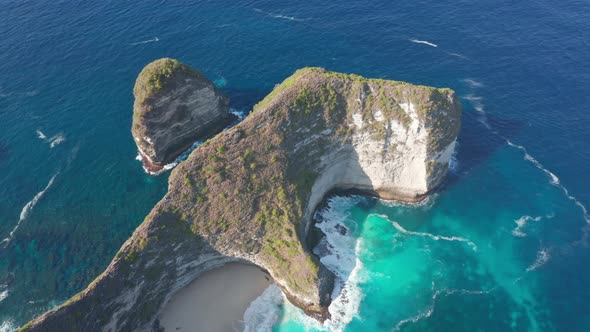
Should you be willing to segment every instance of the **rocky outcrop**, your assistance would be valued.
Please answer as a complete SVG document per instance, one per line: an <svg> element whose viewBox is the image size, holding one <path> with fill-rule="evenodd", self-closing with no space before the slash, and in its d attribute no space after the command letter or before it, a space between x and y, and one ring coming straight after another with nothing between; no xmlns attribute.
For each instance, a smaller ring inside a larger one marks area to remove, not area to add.
<svg viewBox="0 0 590 332"><path fill-rule="evenodd" d="M44 331L69 326L78 331L102 329L106 331L148 330L157 328L157 317L171 295L208 269L228 261L249 261L268 271L290 300L309 315L321 320L328 319L334 276L310 251L306 244L313 212L326 193L332 189L356 189L388 199L415 201L434 190L444 179L460 126L460 105L453 91L329 72L319 68L306 68L296 72L259 103L243 122L202 145L172 172L169 181L169 191L120 250L105 272L85 289L65 304L32 321L24 330Z"/></svg>
<svg viewBox="0 0 590 332"><path fill-rule="evenodd" d="M148 64L141 72L136 81L134 92L135 98L133 116L132 133L146 170L153 172L161 170L163 166L173 161L196 141L207 138L219 132L234 120L234 116L228 112L228 98L218 89L203 74L176 60L167 58L163 58Z"/></svg>

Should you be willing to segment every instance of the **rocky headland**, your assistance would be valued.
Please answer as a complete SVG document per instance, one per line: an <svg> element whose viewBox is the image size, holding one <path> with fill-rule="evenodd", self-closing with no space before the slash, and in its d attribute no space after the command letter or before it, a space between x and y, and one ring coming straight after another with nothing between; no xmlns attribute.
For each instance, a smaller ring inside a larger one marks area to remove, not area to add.
<svg viewBox="0 0 590 332"><path fill-rule="evenodd" d="M135 99L133 113L132 134L143 162L144 168L151 173L156 173L186 150L196 141L208 138L219 132L234 120L235 116L228 112L229 101L222 91L216 88L212 82L200 72L174 59L164 58L150 63L142 70L137 79L134 88Z"/></svg>
<svg viewBox="0 0 590 332"><path fill-rule="evenodd" d="M230 261L253 263L267 271L292 303L319 320L328 319L334 276L311 252L306 240L312 225L312 215L326 194L333 189L355 189L387 199L417 201L437 188L445 177L461 123L461 107L453 90L412 85L407 83L330 72L320 68L307 68L296 71L259 103L245 120L203 144L170 174L168 192L119 251L106 270L84 290L65 303L27 324L23 331L55 331L69 326L71 330L138 331L159 329L158 317L171 296L205 271Z"/></svg>

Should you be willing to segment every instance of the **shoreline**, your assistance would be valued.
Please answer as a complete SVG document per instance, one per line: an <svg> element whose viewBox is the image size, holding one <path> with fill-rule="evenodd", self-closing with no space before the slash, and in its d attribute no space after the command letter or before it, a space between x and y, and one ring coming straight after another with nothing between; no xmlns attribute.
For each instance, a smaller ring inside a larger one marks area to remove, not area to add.
<svg viewBox="0 0 590 332"><path fill-rule="evenodd" d="M265 289L273 283L271 277L257 266L243 263L228 263L208 271L200 275L188 285L177 292L164 307L158 318L160 327L166 332L171 331L225 331L232 332L238 330L242 330L244 325L243 321L244 313L251 303L263 293Z"/></svg>

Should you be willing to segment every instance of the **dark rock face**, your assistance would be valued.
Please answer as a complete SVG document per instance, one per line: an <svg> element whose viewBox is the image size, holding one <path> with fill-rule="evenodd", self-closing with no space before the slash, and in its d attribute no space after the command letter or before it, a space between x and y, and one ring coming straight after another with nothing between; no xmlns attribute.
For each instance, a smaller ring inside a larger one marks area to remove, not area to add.
<svg viewBox="0 0 590 332"><path fill-rule="evenodd" d="M146 169L151 172L157 172L166 164L171 162L191 146L195 141L207 138L216 134L236 118L228 112L228 99L212 82L199 72L173 59L165 58L154 61L147 65L138 76L134 89L135 100L132 129L132 133Z"/></svg>

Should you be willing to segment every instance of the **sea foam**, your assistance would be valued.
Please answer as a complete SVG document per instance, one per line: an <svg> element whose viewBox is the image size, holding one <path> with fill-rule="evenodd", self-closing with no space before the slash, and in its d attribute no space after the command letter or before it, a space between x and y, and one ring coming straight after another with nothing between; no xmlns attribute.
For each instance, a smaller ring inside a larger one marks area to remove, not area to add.
<svg viewBox="0 0 590 332"><path fill-rule="evenodd" d="M38 136L38 138L42 139L43 140L47 139L47 137L42 131L38 130L36 132Z"/></svg>
<svg viewBox="0 0 590 332"><path fill-rule="evenodd" d="M50 145L50 148L53 148L58 145L64 142L65 142L66 139L63 133L59 133L49 138L40 130L36 130L37 137Z"/></svg>
<svg viewBox="0 0 590 332"><path fill-rule="evenodd" d="M150 43L157 42L159 41L159 39L158 37L154 37L154 38L141 41L128 44L133 46L138 45Z"/></svg>
<svg viewBox="0 0 590 332"><path fill-rule="evenodd" d="M513 147L522 151L524 155L524 159L530 162L537 168L544 172L548 177L551 184L561 189L566 197L579 207L583 214L585 221L590 225L590 216L588 213L587 209L577 198L570 194L568 189L562 184L557 176L542 165L539 161L529 154L527 150L524 146L513 143L510 139L504 138L509 146Z"/></svg>
<svg viewBox="0 0 590 332"><path fill-rule="evenodd" d="M525 237L526 235L527 234L523 232L523 229L529 221L539 221L543 218L541 216L533 217L527 215L519 218L514 221L517 225L517 227L512 231L512 235L518 237Z"/></svg>
<svg viewBox="0 0 590 332"><path fill-rule="evenodd" d="M491 125L489 123L486 112L485 112L483 104L481 101L482 97L477 96L473 95L468 95L464 97L463 98L469 101L472 105L475 110L479 115L477 119L480 123L484 125L488 130L492 131ZM496 133L495 131L492 132Z"/></svg>
<svg viewBox="0 0 590 332"><path fill-rule="evenodd" d="M0 242L4 244L5 248L10 242L12 240L15 233L23 221L27 219L30 213L39 200L47 191L52 185L59 172L52 176L45 188L39 192L28 202L25 205L21 211L19 220L14 228L13 228L8 237Z"/></svg>
<svg viewBox="0 0 590 332"><path fill-rule="evenodd" d="M6 332L15 331L17 327L16 327L12 321L6 320L7 321L3 321L0 325L0 332Z"/></svg>
<svg viewBox="0 0 590 332"><path fill-rule="evenodd" d="M411 39L408 40L413 43L422 44L437 48L438 46L438 45L425 40Z"/></svg>
<svg viewBox="0 0 590 332"><path fill-rule="evenodd" d="M547 261L548 262L551 256L550 254L550 250L545 248L542 248L538 251L536 259L526 270L528 272L533 271L544 265Z"/></svg>
<svg viewBox="0 0 590 332"><path fill-rule="evenodd" d="M432 289L434 292L431 299L431 302L424 308L415 315L404 319L398 322L392 330L393 331L400 331L403 326L408 324L415 323L423 319L430 317L434 312L437 300L441 296L446 296L455 294L466 295L481 295L488 294L498 288L496 287L489 290L479 290L457 289L443 289L434 291L435 289L434 280L432 283Z"/></svg>
<svg viewBox="0 0 590 332"><path fill-rule="evenodd" d="M262 332L271 331L274 324L279 320L283 304L285 300L279 287L274 284L272 284L256 299L248 307L244 314L244 332Z"/></svg>
<svg viewBox="0 0 590 332"><path fill-rule="evenodd" d="M541 164L538 160L531 155L524 146L514 143L509 139L493 129L487 120L487 116L485 112L481 97L472 95L468 95L463 98L471 102L476 111L480 113L479 121L491 132L505 141L510 146L520 150L523 152L525 160L530 162L537 168L544 172L549 178L551 184L561 189L565 196L575 204L580 209L587 224L590 224L590 215L587 209L575 196L571 195L568 189L563 185L561 183L558 177ZM477 81L473 80L471 81L475 82Z"/></svg>
<svg viewBox="0 0 590 332"><path fill-rule="evenodd" d="M362 200L360 196L339 196L328 199L327 207L316 213L316 218L322 221L315 225L327 235L314 250L324 265L335 274L336 278L332 296L333 300L328 309L332 318L322 324L306 315L282 296L280 290L275 286L270 287L250 305L244 316L245 331L270 331L272 326L277 323L280 313L277 308L283 307L283 322L294 321L302 325L305 330L332 331L342 331L351 320L358 315L359 306L362 299L362 292L359 285L363 279L361 275L362 263L357 259L358 253L362 245L355 235L355 230L350 228L356 223L346 222L350 215L350 208Z"/></svg>
<svg viewBox="0 0 590 332"><path fill-rule="evenodd" d="M321 262L336 275L335 285L332 296L333 301L328 308L332 318L325 322L323 328L333 331L342 331L351 320L358 315L359 306L363 296L360 288L362 264L358 257L362 243L360 239L355 236L355 230L350 228L357 222L350 222L350 208L360 202L363 198L359 196L339 196L329 199L327 208L318 212L321 222L315 225L326 235L324 246L328 249L320 258ZM320 254L316 249L316 253Z"/></svg>
<svg viewBox="0 0 590 332"><path fill-rule="evenodd" d="M451 155L448 166L449 172L456 174L459 170L459 166L458 153L460 145L461 144L457 141L456 141L454 150L452 154Z"/></svg>
<svg viewBox="0 0 590 332"><path fill-rule="evenodd" d="M186 160L191 153L197 148L205 142L200 140L195 142L172 162L168 164L164 165L162 169L156 172L149 171L144 165L143 167L144 171L148 174L153 175L158 175L172 169L182 162ZM223 130L224 132L243 120L247 115L245 111L234 109L230 109L229 112L237 117L237 120L225 127ZM141 154L138 152L135 159L141 162L142 160Z"/></svg>
<svg viewBox="0 0 590 332"><path fill-rule="evenodd" d="M462 80L470 87L473 88L480 88L484 87L484 84L480 82L473 79L467 78Z"/></svg>
<svg viewBox="0 0 590 332"><path fill-rule="evenodd" d="M464 55L457 53L451 52L447 52L447 54L466 60L470 60L470 58Z"/></svg>
<svg viewBox="0 0 590 332"><path fill-rule="evenodd" d="M442 240L445 241L453 241L464 242L471 247L473 251L477 251L477 247L475 243L468 239L462 237L454 236L448 237L450 236L445 236L430 234L430 233L410 231L404 228L398 223L396 221L390 220L386 215L374 214L379 217L390 221L395 228L403 234L417 236L426 237L436 241Z"/></svg>
<svg viewBox="0 0 590 332"><path fill-rule="evenodd" d="M286 15L273 13L264 11L260 9L256 8L255 7L254 11L264 14L272 18L282 19L292 21L304 21L308 19L306 19L299 18L292 16L288 16Z"/></svg>

